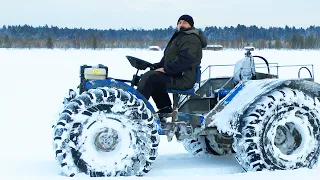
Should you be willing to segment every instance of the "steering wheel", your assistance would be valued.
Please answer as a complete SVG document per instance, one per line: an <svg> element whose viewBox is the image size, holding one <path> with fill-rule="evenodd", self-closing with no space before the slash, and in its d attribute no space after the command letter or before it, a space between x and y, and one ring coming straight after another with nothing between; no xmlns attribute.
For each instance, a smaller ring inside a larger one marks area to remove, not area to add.
<svg viewBox="0 0 320 180"><path fill-rule="evenodd" d="M153 70L155 69L152 64L144 60L131 56L126 56L126 57L129 61L132 66L139 70L145 70L147 68L151 68L149 69Z"/></svg>

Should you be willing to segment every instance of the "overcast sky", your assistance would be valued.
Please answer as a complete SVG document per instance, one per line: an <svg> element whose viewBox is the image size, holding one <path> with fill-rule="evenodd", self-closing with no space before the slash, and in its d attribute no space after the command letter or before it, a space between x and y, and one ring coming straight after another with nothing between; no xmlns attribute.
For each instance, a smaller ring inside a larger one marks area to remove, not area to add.
<svg viewBox="0 0 320 180"><path fill-rule="evenodd" d="M175 26L176 22L180 15L185 14L190 14L194 19L196 27L203 28L207 26L217 26L221 27L228 26L234 26L241 24L249 26L254 25L266 27L284 27L285 25L299 27L308 27L312 25L320 26L320 16L318 12L320 11L320 0L221 0L0 0L0 25L22 25L26 24L34 26L52 25L60 27L78 28L113 29L128 28L126 29L139 28L149 29L158 28L165 28L171 26Z"/></svg>

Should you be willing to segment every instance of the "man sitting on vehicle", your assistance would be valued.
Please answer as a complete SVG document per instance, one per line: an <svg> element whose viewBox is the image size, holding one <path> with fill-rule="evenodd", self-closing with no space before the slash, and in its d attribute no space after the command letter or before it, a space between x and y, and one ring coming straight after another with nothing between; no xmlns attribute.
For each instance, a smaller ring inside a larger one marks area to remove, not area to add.
<svg viewBox="0 0 320 180"><path fill-rule="evenodd" d="M171 38L164 51L164 55L159 63L153 64L155 70L149 71L143 75L137 86L137 90L144 95L144 97L148 100L151 95L159 111L156 113L172 113L171 101L168 94L164 91L167 89L184 90L192 88L196 81L196 70L198 65L200 65L202 57L202 48L206 47L207 43L205 38L201 31L200 31L194 27L194 22L192 17L188 15L182 15L178 20L177 25L177 29Z"/></svg>

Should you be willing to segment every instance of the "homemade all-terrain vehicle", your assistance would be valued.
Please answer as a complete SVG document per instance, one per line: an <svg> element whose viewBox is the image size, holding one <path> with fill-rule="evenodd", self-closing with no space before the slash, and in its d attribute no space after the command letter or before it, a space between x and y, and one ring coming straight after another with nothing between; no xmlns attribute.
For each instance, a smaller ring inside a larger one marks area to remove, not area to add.
<svg viewBox="0 0 320 180"><path fill-rule="evenodd" d="M157 114L151 104L134 88L142 74L137 73L148 68L153 69L152 64L131 56L126 56L130 63L138 70L131 80L114 79L108 76L108 67L103 65L93 66L83 65L80 69L80 79L79 92L70 89L69 96L65 99L64 106L57 121L53 126L54 134L53 144L56 158L65 176L74 176L80 174L97 177L104 176L141 176L151 171L152 163L156 160L159 141L159 135L166 135L169 142L174 137L183 143L186 150L192 155L224 155L234 153L237 160L242 166L245 171L282 170L317 166L320 150L320 105L318 99L320 95L320 85L314 81L313 73L304 65L298 70L306 69L310 74L311 78L302 78L280 79L277 74L270 74L271 66L278 68L282 66L269 64L267 60L260 56L252 56L251 51L247 50L244 57L234 66L234 76L202 79L200 65L197 70L197 81L194 88L184 91L168 89L168 93L172 93L174 110L170 118L162 118L162 114ZM265 61L267 72L262 73L255 70L259 68L253 58L260 58ZM202 73L211 71L213 65L207 67Z"/></svg>

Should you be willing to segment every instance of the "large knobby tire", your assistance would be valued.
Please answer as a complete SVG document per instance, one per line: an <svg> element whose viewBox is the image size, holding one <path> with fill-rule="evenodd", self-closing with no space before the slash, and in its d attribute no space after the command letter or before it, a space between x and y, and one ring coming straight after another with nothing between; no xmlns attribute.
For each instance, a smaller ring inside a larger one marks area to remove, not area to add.
<svg viewBox="0 0 320 180"><path fill-rule="evenodd" d="M211 154L207 151L205 141L205 136L199 136L198 138L190 139L184 139L182 142L183 145L185 149L190 155L197 156L205 156L209 154Z"/></svg>
<svg viewBox="0 0 320 180"><path fill-rule="evenodd" d="M226 155L234 153L232 144L233 142L233 137L231 136L224 136L223 134L217 133L216 134L210 135L205 136L205 138L206 148L209 153L213 155L217 155L221 156L222 155Z"/></svg>
<svg viewBox="0 0 320 180"><path fill-rule="evenodd" d="M232 144L233 139L221 136L221 134L214 134L216 135L200 136L198 138L192 139L186 139L182 141L184 147L187 151L190 154L194 156L201 156L214 155L218 156L225 155L233 153ZM223 139L224 143L216 142ZM216 139L218 138L219 140Z"/></svg>
<svg viewBox="0 0 320 180"><path fill-rule="evenodd" d="M129 176L133 175L140 176L150 172L152 164L156 158L159 141L159 137L154 115L146 106L144 102L128 92L118 89L103 87L104 88L93 89L83 93L66 105L59 119L54 127L54 148L56 155L56 159L62 168L62 172L68 176L74 176L78 174L84 174L95 177L110 176Z"/></svg>
<svg viewBox="0 0 320 180"><path fill-rule="evenodd" d="M238 161L243 167L247 171L276 170L295 169L304 167L309 168L315 167L319 158L320 148L320 131L319 127L320 119L320 108L319 101L315 98L295 89L283 88L274 91L260 98L247 109L239 121L239 131L241 135L235 135L234 147L237 154L236 157Z"/></svg>

